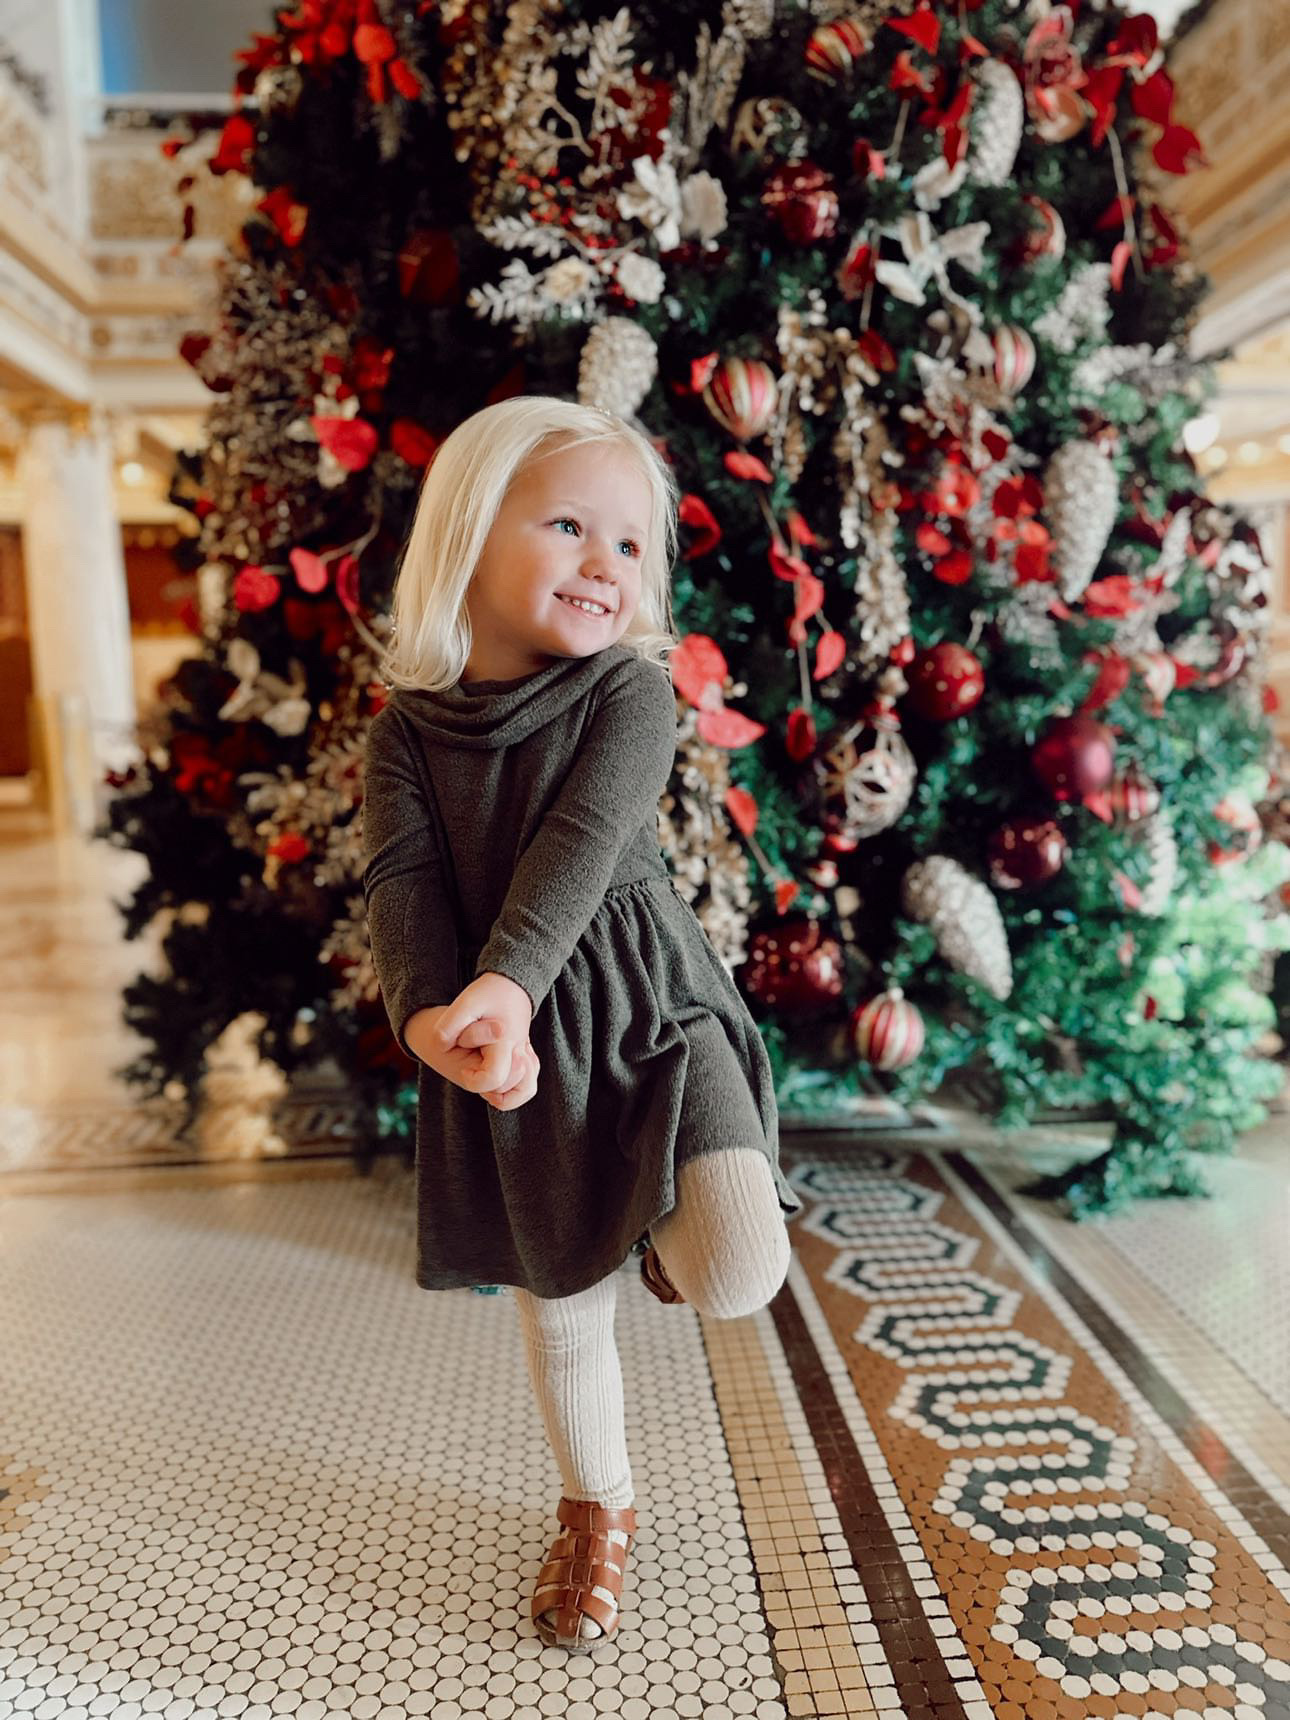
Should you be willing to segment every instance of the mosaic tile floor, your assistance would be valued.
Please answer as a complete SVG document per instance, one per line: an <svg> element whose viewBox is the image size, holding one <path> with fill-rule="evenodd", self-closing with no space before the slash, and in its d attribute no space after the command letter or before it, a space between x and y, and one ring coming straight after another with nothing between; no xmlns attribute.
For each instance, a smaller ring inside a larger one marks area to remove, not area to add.
<svg viewBox="0 0 1290 1720"><path fill-rule="evenodd" d="M767 1310L723 1323L654 1302L626 1263L617 1316L640 1525L615 1642L595 1658L542 1646L527 1616L527 1598L552 1535L560 1482L528 1390L512 1298L417 1290L409 1174L384 1163L370 1179L300 1163L234 1182L158 1170L136 1184L0 1197L0 1717L376 1717L594 1717L881 1715L920 1720L1068 1720L1189 1714L1240 1720L1290 1717L1290 1517L1210 1421L1200 1422L1144 1349L1047 1247L1034 1224L966 1157L822 1134L785 1136L784 1160L803 1200L788 1283Z"/></svg>

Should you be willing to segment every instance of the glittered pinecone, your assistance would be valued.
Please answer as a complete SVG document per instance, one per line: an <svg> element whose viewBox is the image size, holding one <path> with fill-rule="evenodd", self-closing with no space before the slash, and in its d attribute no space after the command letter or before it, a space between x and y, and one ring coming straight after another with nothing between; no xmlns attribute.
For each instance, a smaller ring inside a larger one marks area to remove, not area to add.
<svg viewBox="0 0 1290 1720"><path fill-rule="evenodd" d="M1060 447L1049 461L1043 477L1044 511L1054 544L1054 558L1061 595L1066 602L1074 602L1081 596L1096 571L1115 521L1118 505L1118 484L1114 466L1108 453L1091 441L1073 440Z"/></svg>
<svg viewBox="0 0 1290 1720"><path fill-rule="evenodd" d="M931 926L940 955L954 968L981 982L1000 1001L1009 997L1013 983L1011 960L1004 926L995 898L986 884L948 856L934 855L911 864L902 881L901 898L906 914Z"/></svg>
<svg viewBox="0 0 1290 1720"><path fill-rule="evenodd" d="M646 397L657 373L657 349L651 335L636 322L624 317L609 317L592 329L583 348L579 364L578 396L580 403L627 418L632 417Z"/></svg>
<svg viewBox="0 0 1290 1720"><path fill-rule="evenodd" d="M971 139L967 163L969 181L984 186L1002 186L1009 181L1021 140L1024 121L1024 99L1020 83L1010 68L1000 60L986 59L978 68L974 76L979 98L970 121Z"/></svg>

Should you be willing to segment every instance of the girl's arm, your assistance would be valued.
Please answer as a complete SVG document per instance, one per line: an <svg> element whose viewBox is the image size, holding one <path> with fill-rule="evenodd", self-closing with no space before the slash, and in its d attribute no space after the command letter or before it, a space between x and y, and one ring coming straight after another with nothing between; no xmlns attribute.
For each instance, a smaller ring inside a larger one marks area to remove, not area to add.
<svg viewBox="0 0 1290 1720"><path fill-rule="evenodd" d="M600 905L622 852L644 827L656 832L658 804L675 764L677 722L675 697L667 672L634 656L606 675L599 688L599 700L575 762L516 865L508 892L475 965L476 976L499 972L524 988L535 1012Z"/></svg>
<svg viewBox="0 0 1290 1720"><path fill-rule="evenodd" d="M441 875L431 811L419 788L415 761L408 754L404 733L393 712L381 711L370 722L366 742L363 811L363 850L366 858L362 880L373 960L392 1030L407 1055L417 1057L405 1033L410 1019L420 1009L446 1005L458 993L456 931Z"/></svg>

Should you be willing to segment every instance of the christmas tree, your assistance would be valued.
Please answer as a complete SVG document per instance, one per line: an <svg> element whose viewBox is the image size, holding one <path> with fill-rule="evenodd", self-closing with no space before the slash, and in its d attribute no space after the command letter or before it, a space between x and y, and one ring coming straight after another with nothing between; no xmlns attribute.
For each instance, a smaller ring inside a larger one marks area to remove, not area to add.
<svg viewBox="0 0 1290 1720"><path fill-rule="evenodd" d="M1272 961L1290 942L1279 896L1290 854L1257 814L1276 797L1260 668L1268 580L1255 533L1205 496L1180 434L1213 389L1185 348L1203 286L1168 209L1168 179L1203 163L1201 142L1178 119L1153 20L1108 5L974 0L912 6L741 0L599 6L588 0L300 0L239 56L234 105L209 170L244 176L249 216L221 275L219 320L183 348L214 393L208 447L180 462L171 497L193 513L202 651L178 670L111 807L109 839L147 855L150 875L125 911L131 935L162 915L167 974L129 987L126 1019L153 1044L126 1078L197 1101L207 1047L248 1010L264 1016L259 1050L286 1072L334 1056L377 1136L407 1136L415 1076L390 1035L367 948L360 877L361 760L366 723L385 698L378 676L395 565L427 461L456 422L516 391L572 396L637 420L672 462L682 490L683 554L675 573L678 772L660 807L660 843L676 882L749 999L776 1067L781 1107L827 1111L878 1084L904 1099L968 1076L1004 1123L1063 1108L1115 1114L1110 1149L1062 1184L1077 1212L1199 1186L1198 1154L1230 1147L1281 1081L1251 1049L1270 1032Z"/></svg>

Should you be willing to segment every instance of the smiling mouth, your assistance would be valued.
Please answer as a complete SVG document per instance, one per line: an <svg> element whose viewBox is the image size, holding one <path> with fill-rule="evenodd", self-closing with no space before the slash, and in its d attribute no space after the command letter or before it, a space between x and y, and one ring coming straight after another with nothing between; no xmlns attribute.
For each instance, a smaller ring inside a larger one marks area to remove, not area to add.
<svg viewBox="0 0 1290 1720"><path fill-rule="evenodd" d="M577 612L592 618L599 619L607 618L614 612L606 608L599 611L584 608L579 601L571 599L561 594L557 594L560 600Z"/></svg>

